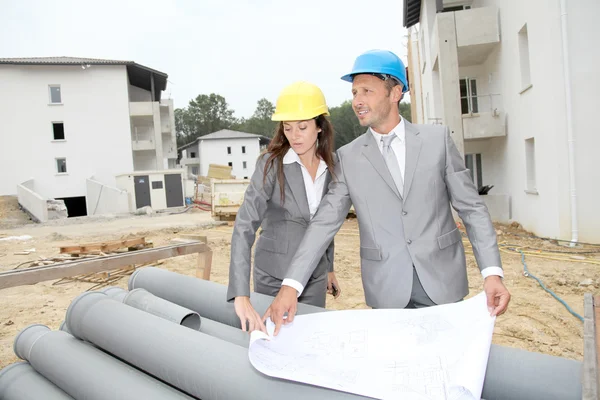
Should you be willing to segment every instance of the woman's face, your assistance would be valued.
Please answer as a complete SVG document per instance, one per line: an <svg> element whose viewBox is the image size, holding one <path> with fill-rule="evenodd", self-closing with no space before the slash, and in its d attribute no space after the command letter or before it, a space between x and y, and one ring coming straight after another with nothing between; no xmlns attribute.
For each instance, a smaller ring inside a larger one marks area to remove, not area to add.
<svg viewBox="0 0 600 400"><path fill-rule="evenodd" d="M303 155L308 151L315 147L318 135L322 129L318 127L315 120L311 119L312 120L296 121L289 121L283 122L283 131L292 149L299 155Z"/></svg>

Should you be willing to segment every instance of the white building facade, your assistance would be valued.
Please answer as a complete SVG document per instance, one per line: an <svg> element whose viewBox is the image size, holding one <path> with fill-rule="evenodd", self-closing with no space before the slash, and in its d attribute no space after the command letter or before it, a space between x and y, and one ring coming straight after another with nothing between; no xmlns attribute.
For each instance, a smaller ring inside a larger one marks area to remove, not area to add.
<svg viewBox="0 0 600 400"><path fill-rule="evenodd" d="M0 177L0 196L17 194L17 186L27 181L27 187L42 199L64 199L69 210L69 202L87 205L87 214L79 211L79 215L91 214L90 208L97 208L98 199L87 198L88 180L114 188L116 175L137 170L152 170L174 168L177 161L173 106L172 100L161 100L161 91L165 89L167 75L129 61L122 61L56 57L57 58L0 59L0 85L3 89L0 104L2 119L0 142L0 166L4 172Z"/></svg>
<svg viewBox="0 0 600 400"><path fill-rule="evenodd" d="M266 137L249 133L227 130L223 130L199 137L197 140L184 146L180 147L181 157L180 163L187 171L187 175L192 174L198 176L207 176L210 164L223 165L232 167L232 175L237 179L249 179L254 172L255 166L261 151L268 142Z"/></svg>
<svg viewBox="0 0 600 400"><path fill-rule="evenodd" d="M408 65L413 123L439 123L449 126L454 140L461 151L478 187L494 185L485 198L493 218L501 222L517 221L538 236L581 242L600 243L600 216L597 205L600 201L600 160L597 154L600 149L600 129L594 116L600 106L600 81L595 70L600 64L600 28L594 17L600 14L600 3L594 0L531 1L501 0L443 1L439 0L404 0L404 25L409 28Z"/></svg>

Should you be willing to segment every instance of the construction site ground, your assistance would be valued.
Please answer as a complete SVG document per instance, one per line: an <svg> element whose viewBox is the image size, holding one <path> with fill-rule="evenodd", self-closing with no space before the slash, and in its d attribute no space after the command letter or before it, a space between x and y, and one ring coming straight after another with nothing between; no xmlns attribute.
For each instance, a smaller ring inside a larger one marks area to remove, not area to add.
<svg viewBox="0 0 600 400"><path fill-rule="evenodd" d="M592 246L573 249L559 245L555 242L527 237L528 233L516 227L496 224L505 275L505 283L513 296L507 313L496 319L493 343L579 360L583 360L583 323L569 312L566 307L541 288L537 281L523 275L524 269L520 253L513 251L516 246L527 252L537 249L525 257L529 272L538 278L577 313L583 316L583 297L586 292L596 293L600 283L600 253L565 255L559 252L592 252L600 249ZM142 236L155 247L172 244L173 240L184 234L206 235L214 253L211 280L227 285L232 227L226 223L216 223L209 213L195 209L176 214L165 213L137 216L84 217L39 224L32 223L13 205L0 201L0 219L4 222L0 229L0 271L8 271L28 261L58 255L60 246L80 243L118 240ZM17 360L12 348L14 338L20 330L34 323L44 324L53 329L58 329L65 316L67 307L76 296L92 287L92 283L72 282L56 285L54 280L30 286L21 286L0 290L0 368ZM336 236L335 257L335 271L343 293L337 300L328 295L327 309L366 309L361 281L357 219L349 218ZM162 261L159 267L191 276L196 275L197 255L187 255ZM467 256L470 296L482 291L482 278L467 244ZM1 240L10 237L30 235L30 240ZM127 288L127 276L112 284ZM30 254L16 254L24 251Z"/></svg>

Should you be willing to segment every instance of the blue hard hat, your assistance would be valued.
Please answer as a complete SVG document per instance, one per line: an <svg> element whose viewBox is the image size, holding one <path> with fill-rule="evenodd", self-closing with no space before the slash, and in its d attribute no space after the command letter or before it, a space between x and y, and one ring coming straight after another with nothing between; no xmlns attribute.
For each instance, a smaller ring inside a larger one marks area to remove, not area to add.
<svg viewBox="0 0 600 400"><path fill-rule="evenodd" d="M388 75L397 79L403 86L403 93L408 92L408 86L406 76L406 69L403 63L397 55L390 51L384 50L370 50L358 56L356 59L351 73L344 75L341 79L352 83L354 75L365 73Z"/></svg>

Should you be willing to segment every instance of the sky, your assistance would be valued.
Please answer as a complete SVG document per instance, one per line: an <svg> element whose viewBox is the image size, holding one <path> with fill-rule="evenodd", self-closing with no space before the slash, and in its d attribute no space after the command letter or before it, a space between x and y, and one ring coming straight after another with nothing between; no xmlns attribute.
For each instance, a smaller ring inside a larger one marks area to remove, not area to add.
<svg viewBox="0 0 600 400"><path fill-rule="evenodd" d="M330 108L351 98L350 84L341 80L341 76L349 72L356 57L364 51L377 48L391 50L407 63L406 32L402 25L402 0L278 0L106 0L100 1L70 0L0 0L0 58L63 56L129 60L168 74L168 84L163 96L174 100L175 107L185 107L196 95L215 93L224 96L236 117L250 117L255 110L257 101L264 97L275 103L280 92L286 85L301 80L312 82L322 89Z"/></svg>

